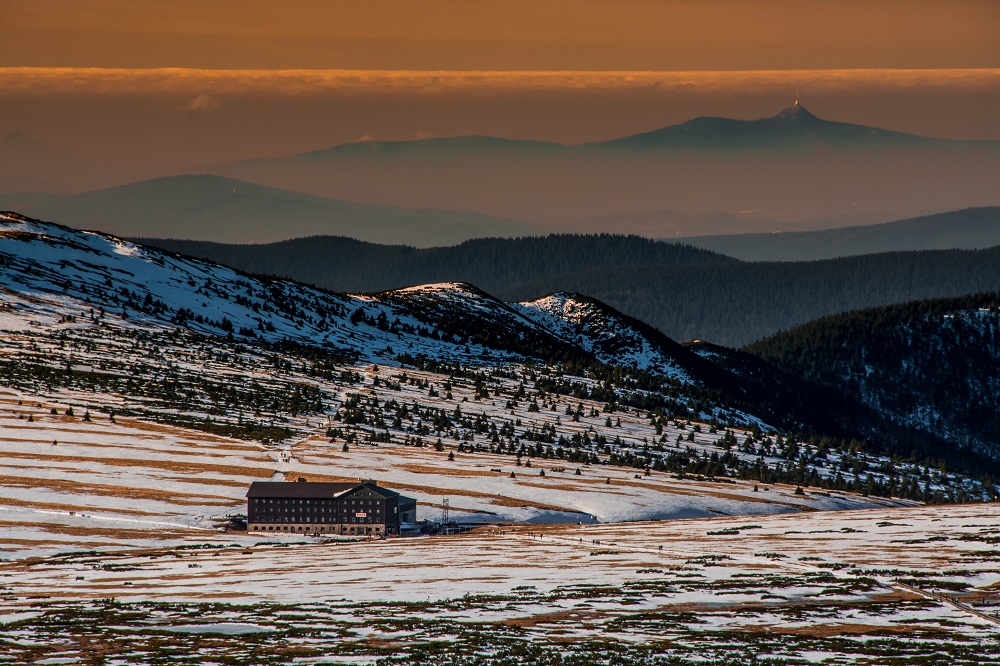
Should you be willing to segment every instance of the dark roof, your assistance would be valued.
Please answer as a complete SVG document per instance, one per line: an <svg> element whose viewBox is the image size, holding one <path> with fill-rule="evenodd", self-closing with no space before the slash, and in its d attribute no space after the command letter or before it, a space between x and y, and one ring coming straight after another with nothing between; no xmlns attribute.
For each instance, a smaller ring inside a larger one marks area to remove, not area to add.
<svg viewBox="0 0 1000 666"><path fill-rule="evenodd" d="M246 496L250 498L285 498L300 499L304 498L317 499L326 499L338 497L352 491L365 488L387 497L399 495L399 493L376 485L372 483L314 482L282 482L256 481L251 484Z"/></svg>

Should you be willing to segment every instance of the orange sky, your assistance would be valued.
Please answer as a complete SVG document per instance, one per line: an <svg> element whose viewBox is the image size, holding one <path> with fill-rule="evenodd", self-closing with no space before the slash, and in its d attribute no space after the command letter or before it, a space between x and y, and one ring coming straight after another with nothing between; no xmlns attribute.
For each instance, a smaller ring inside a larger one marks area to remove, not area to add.
<svg viewBox="0 0 1000 666"><path fill-rule="evenodd" d="M477 134L574 142L612 138L708 115L750 118L772 115L798 98L820 117L939 137L1000 140L1000 0L303 0L287 3L265 0L0 0L0 137L22 131L79 164L86 178L37 173L72 189L116 183L249 157L287 155L363 138L396 139Z"/></svg>
<svg viewBox="0 0 1000 666"><path fill-rule="evenodd" d="M0 66L178 67L244 69L307 68L423 70L704 70L1000 67L1000 3L995 0L393 0L276 2L272 0L4 0L0 5Z"/></svg>

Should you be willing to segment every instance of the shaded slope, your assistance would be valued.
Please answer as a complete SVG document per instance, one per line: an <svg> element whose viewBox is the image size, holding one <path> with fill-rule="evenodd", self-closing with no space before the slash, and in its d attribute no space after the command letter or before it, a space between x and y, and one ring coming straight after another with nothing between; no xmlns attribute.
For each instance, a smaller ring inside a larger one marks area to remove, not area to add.
<svg viewBox="0 0 1000 666"><path fill-rule="evenodd" d="M995 370L1000 364L1000 291L958 298L921 301L855 312L824 318L749 345L746 350L781 368L847 394L877 412L893 426L929 434L946 446L1000 460L1000 380Z"/></svg>
<svg viewBox="0 0 1000 666"><path fill-rule="evenodd" d="M583 293L654 327L671 338L683 340L698 338L735 347L828 314L925 298L952 296L1000 288L1000 247L974 251L928 251L878 254L820 261L745 263L702 250L633 237L556 235L542 238L475 240L456 247L425 249L377 246L336 238L303 239L265 246L232 246L169 240L148 240L154 245L227 264L254 273L282 275L338 291L370 291L431 282L469 282L510 301L526 301L557 292Z"/></svg>
<svg viewBox="0 0 1000 666"><path fill-rule="evenodd" d="M628 266L611 269L595 269L541 280L495 293L513 301L561 290L587 294L652 325L674 339L688 340L698 338L734 347L829 314L923 298L954 296L1000 288L1000 247L974 251L934 251L872 255L814 262L791 262L690 264L682 266Z"/></svg>

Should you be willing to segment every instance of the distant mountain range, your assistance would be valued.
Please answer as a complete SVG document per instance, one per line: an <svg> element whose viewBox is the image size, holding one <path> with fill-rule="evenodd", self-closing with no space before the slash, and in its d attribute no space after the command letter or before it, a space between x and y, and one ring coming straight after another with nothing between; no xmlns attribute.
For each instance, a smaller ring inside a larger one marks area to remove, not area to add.
<svg viewBox="0 0 1000 666"><path fill-rule="evenodd" d="M1000 289L1000 247L972 251L952 250L888 253L809 262L730 262L677 265L636 265L594 269L541 279L535 282L493 292L506 299L517 300L559 290L589 294L636 318L646 321L671 337L680 340L701 339L729 346L739 346L820 317L861 308L894 304L919 299L961 295Z"/></svg>
<svg viewBox="0 0 1000 666"><path fill-rule="evenodd" d="M934 139L821 119L797 104L772 117L753 120L702 118L630 136L575 145L482 136L350 143L279 159L257 159L198 169L202 175L178 175L67 196L80 171L87 171L89 156L66 155L16 131L0 140L0 208L129 236L186 238L224 242L268 242L310 235L342 235L374 242L425 247L454 244L473 237L606 232L669 238L830 229L977 206L1000 206L995 174L1000 172L1000 142Z"/></svg>
<svg viewBox="0 0 1000 666"><path fill-rule="evenodd" d="M667 236L702 235L719 231L700 229L696 219L679 226L667 215L658 231L649 218L628 227L630 217L657 211L677 211L677 217L719 214L778 221L770 230L803 229L802 222L812 220L845 220L868 223L950 209L999 204L994 174L1000 170L1000 142L935 139L821 119L797 104L772 117L755 120L703 118L626 137L574 145L478 136L402 141L370 141L351 143L283 158L246 160L216 168L217 173L266 185L306 191L324 196L374 203L474 211L551 226L567 231L611 231ZM620 227L600 229L577 226L577 220L617 217ZM746 231L765 231L761 226L749 226Z"/></svg>
<svg viewBox="0 0 1000 666"><path fill-rule="evenodd" d="M699 117L683 123L614 139L571 144L543 141L508 139L485 136L466 136L400 141L360 141L295 155L287 161L321 161L330 159L366 157L372 159L445 159L454 157L521 154L535 156L559 153L578 153L594 151L623 151L709 152L793 150L811 151L826 149L919 147L937 145L992 146L995 142L960 141L931 138L860 125L831 121L819 118L797 103L772 117L753 120L743 120L720 117ZM242 165L264 164L273 160L250 159L235 163Z"/></svg>
<svg viewBox="0 0 1000 666"><path fill-rule="evenodd" d="M911 147L950 142L860 125L836 122L820 119L797 102L772 117L754 120L741 120L718 117L702 117L680 124L608 141L583 144L582 147L621 150L706 151L812 151L824 149L858 149Z"/></svg>
<svg viewBox="0 0 1000 666"><path fill-rule="evenodd" d="M806 261L885 252L946 249L980 249L1000 245L1000 207L994 206L960 210L879 224L812 231L750 234L739 234L684 238L681 242L710 250L747 261Z"/></svg>
<svg viewBox="0 0 1000 666"><path fill-rule="evenodd" d="M544 233L544 229L487 215L446 210L411 209L346 202L209 175L189 175L155 179L76 195L36 193L0 194L0 209L16 210L69 225L123 235L176 238L229 242L265 242L312 235L341 235L378 243L400 243L423 247L453 244L470 238L520 236Z"/></svg>

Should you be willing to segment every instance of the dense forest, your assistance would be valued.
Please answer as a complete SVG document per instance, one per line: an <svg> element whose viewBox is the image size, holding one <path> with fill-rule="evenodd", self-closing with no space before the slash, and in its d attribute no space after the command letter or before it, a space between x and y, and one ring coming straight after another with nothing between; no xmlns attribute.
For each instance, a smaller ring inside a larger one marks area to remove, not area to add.
<svg viewBox="0 0 1000 666"><path fill-rule="evenodd" d="M586 293L656 327L677 340L702 339L729 346L739 346L823 316L868 307L888 305L917 299L960 295L1000 288L1000 247L978 251L934 251L872 255L814 262L727 263L675 266L637 266L603 270L597 269L543 280L497 293L500 297L519 300L558 289Z"/></svg>
<svg viewBox="0 0 1000 666"><path fill-rule="evenodd" d="M1000 381L995 370L1000 362L1000 291L950 299L927 300L827 317L750 345L746 350L787 371L845 393L872 408L896 427L917 428L950 442L952 447L979 452L1000 460L1000 447L996 433L1000 431Z"/></svg>
<svg viewBox="0 0 1000 666"><path fill-rule="evenodd" d="M731 262L736 260L706 250L633 236L605 234L589 235L554 234L550 236L506 239L486 238L467 241L456 246L421 249L400 245L379 245L344 237L322 236L296 239L272 244L238 245L181 240L137 239L140 243L231 266L250 273L286 277L339 292L373 292L420 284L440 282L468 282L490 293L507 290L514 286L594 268L654 264L661 265Z"/></svg>
<svg viewBox="0 0 1000 666"><path fill-rule="evenodd" d="M429 282L466 281L506 300L527 300L560 290L590 295L678 340L702 339L730 346L742 345L820 317L862 308L1000 289L1000 247L983 250L948 250L888 253L811 262L776 262L746 263L699 249L630 236L598 235L554 235L541 238L472 240L454 247L425 249L364 243L345 238L315 237L267 245L230 245L174 240L146 240L149 245L226 264L251 273L285 276L335 291L365 292Z"/></svg>

